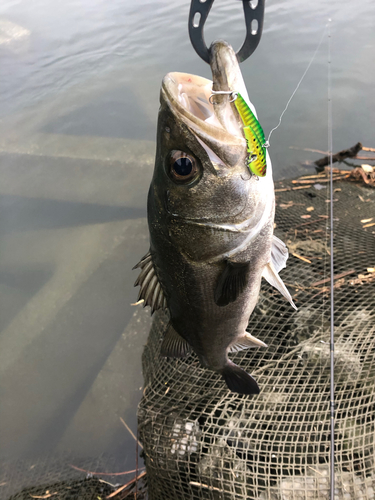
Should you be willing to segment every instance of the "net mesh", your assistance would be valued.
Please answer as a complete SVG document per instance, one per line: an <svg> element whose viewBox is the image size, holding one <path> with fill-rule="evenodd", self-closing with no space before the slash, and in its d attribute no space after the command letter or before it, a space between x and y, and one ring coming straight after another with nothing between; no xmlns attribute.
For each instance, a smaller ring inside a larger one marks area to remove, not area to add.
<svg viewBox="0 0 375 500"><path fill-rule="evenodd" d="M329 498L330 403L330 325L328 207L325 184L306 186L284 181L276 185L276 235L288 244L290 255L287 268L280 273L299 309L295 312L279 293L263 281L258 304L250 319L248 331L269 345L266 349L250 349L233 355L234 362L256 377L261 389L260 396L242 396L229 392L220 376L200 367L195 353L182 360L160 358L160 347L169 317L164 313L156 312L143 357L145 388L138 412L139 435L144 447L144 456L147 469L148 492L150 500L215 499L298 500ZM375 272L375 227L361 222L374 216L375 191L363 186L347 182L336 182L334 196L335 349L336 447L336 499L375 500L374 439L375 335Z"/></svg>
<svg viewBox="0 0 375 500"><path fill-rule="evenodd" d="M134 474L119 475L101 471L116 471L120 465L118 459L107 454L103 454L95 458L81 458L65 453L47 455L43 458L39 457L9 461L5 460L0 462L0 500L29 500L33 498L57 500L103 500L119 490L116 500L123 498L142 500L147 500L147 493L143 473L138 473L139 480L136 489L135 482L131 481ZM122 489L121 486L129 483L127 487ZM135 490L137 494L135 498Z"/></svg>

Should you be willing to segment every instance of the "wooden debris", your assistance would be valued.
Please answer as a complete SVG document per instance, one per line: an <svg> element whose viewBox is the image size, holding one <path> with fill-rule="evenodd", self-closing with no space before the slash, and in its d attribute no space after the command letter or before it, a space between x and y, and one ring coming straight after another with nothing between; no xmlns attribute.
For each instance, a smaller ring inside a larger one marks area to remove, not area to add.
<svg viewBox="0 0 375 500"><path fill-rule="evenodd" d="M363 225L363 229L364 228L375 226L375 222L373 223L371 223Z"/></svg>
<svg viewBox="0 0 375 500"><path fill-rule="evenodd" d="M47 490L45 495L40 496L36 495L30 495L31 498L40 499L47 499L53 496L58 494L58 492L49 493L49 490Z"/></svg>
<svg viewBox="0 0 375 500"><path fill-rule="evenodd" d="M78 471L95 476L95 475L106 476L115 476L126 475L128 474L137 472L137 470L128 470L130 471L112 473L110 472L96 472L83 469L71 464L69 464L69 466Z"/></svg>
<svg viewBox="0 0 375 500"><path fill-rule="evenodd" d="M361 223L367 223L372 221L373 219L373 217L367 219L363 219L362 218Z"/></svg>
<svg viewBox="0 0 375 500"><path fill-rule="evenodd" d="M131 435L136 442L137 442L139 446L143 449L143 446L139 441L133 432L123 419L124 418L120 417L120 420L125 427Z"/></svg>
<svg viewBox="0 0 375 500"><path fill-rule="evenodd" d="M365 184L370 186L375 187L375 171L369 172L371 171L365 171L362 166L361 166L354 168L350 173L350 179L356 181L362 180L366 183Z"/></svg>
<svg viewBox="0 0 375 500"><path fill-rule="evenodd" d="M214 491L223 492L223 490L219 488L213 486L207 485L206 484L193 481L190 481L189 484L193 486L197 486L208 489Z"/></svg>
<svg viewBox="0 0 375 500"><path fill-rule="evenodd" d="M341 162L345 159L347 158L351 158L355 157L362 148L362 144L359 142L351 148L343 150L333 155L332 156L332 161L333 163L337 162ZM330 156L326 156L322 158L321 159L314 162L317 167L321 169L330 164Z"/></svg>
<svg viewBox="0 0 375 500"><path fill-rule="evenodd" d="M136 482L147 474L144 472L140 474L140 475L135 477L130 481L124 485L119 488L115 491L106 497L108 499L115 497L116 495L132 484Z"/></svg>
<svg viewBox="0 0 375 500"><path fill-rule="evenodd" d="M323 154L327 154L330 152L321 150L309 148L301 148L293 146L289 146L289 149L299 150L303 151L312 152Z"/></svg>
<svg viewBox="0 0 375 500"><path fill-rule="evenodd" d="M310 260L296 253L292 253L292 255L301 260L310 264L313 263Z"/></svg>
<svg viewBox="0 0 375 500"><path fill-rule="evenodd" d="M292 190L294 190L307 189L312 187L312 184L305 186L293 187Z"/></svg>
<svg viewBox="0 0 375 500"><path fill-rule="evenodd" d="M290 229L295 229L308 225L318 222L323 222L322 218L318 219L316 219L297 225ZM326 217L327 216L323 216L325 219ZM318 217L322 217L322 216L320 216Z"/></svg>
<svg viewBox="0 0 375 500"><path fill-rule="evenodd" d="M337 173L341 174L333 177L333 181L342 180L347 178L351 176L352 172L353 171L341 170L337 170L336 174ZM310 183L311 185L312 180L297 179L292 181L293 184L303 184ZM319 183L326 183L330 182L330 179L325 177L325 173L324 176L318 178Z"/></svg>
<svg viewBox="0 0 375 500"><path fill-rule="evenodd" d="M367 274L359 274L357 278L351 280L348 282L352 285L360 285L368 283L375 281L375 273L373 272L371 272Z"/></svg>
<svg viewBox="0 0 375 500"><path fill-rule="evenodd" d="M355 271L356 270L352 269L351 270L340 273L341 274L334 275L334 280L340 279L346 276L354 273ZM329 276L328 278L315 282L310 285L312 287L318 286L325 283L330 281L331 279Z"/></svg>
<svg viewBox="0 0 375 500"><path fill-rule="evenodd" d="M324 172L317 174L313 175L303 176L299 177L299 179L319 179L325 176L325 173Z"/></svg>
<svg viewBox="0 0 375 500"><path fill-rule="evenodd" d="M307 206L306 211L308 211L309 212L314 210L314 207L312 206L308 207Z"/></svg>
<svg viewBox="0 0 375 500"><path fill-rule="evenodd" d="M304 189L307 189L312 187L312 184L308 184L310 185L294 187L290 188L291 187L275 189L275 192L280 192Z"/></svg>

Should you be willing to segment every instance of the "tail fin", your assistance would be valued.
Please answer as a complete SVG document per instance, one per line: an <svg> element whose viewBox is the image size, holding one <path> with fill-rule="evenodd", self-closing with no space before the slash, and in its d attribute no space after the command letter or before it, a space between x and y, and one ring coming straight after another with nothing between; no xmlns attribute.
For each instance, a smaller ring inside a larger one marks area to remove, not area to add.
<svg viewBox="0 0 375 500"><path fill-rule="evenodd" d="M260 390L258 385L254 378L237 365L230 361L226 366L221 373L228 387L231 391L236 393L250 395L255 394L259 394Z"/></svg>

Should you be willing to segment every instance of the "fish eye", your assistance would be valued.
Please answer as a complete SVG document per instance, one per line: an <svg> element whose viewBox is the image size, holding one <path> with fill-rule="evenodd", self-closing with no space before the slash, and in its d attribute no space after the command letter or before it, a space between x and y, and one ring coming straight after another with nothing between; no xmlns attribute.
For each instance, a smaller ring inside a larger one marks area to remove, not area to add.
<svg viewBox="0 0 375 500"><path fill-rule="evenodd" d="M180 183L189 183L195 180L198 176L200 172L196 161L194 157L182 151L175 151L175 150L171 152L170 159L170 163L169 174L173 181Z"/></svg>

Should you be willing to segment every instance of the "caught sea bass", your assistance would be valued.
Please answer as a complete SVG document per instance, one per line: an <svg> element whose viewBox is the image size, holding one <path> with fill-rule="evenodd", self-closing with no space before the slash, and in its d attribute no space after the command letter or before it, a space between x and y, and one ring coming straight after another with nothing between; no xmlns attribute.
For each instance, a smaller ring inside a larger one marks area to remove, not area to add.
<svg viewBox="0 0 375 500"><path fill-rule="evenodd" d="M273 235L274 215L274 192L271 163L267 150L257 152L251 148L246 133L256 135L255 143L263 149L256 127L257 122L255 109L250 102L234 51L226 42L219 41L212 44L209 58L214 82L198 76L180 73L170 73L163 80L160 100L155 167L148 197L148 219L150 235L150 250L137 266L141 271L136 282L141 287L139 297L154 310L161 308L169 310L170 320L162 345L161 354L170 357L185 357L191 348L197 354L202 365L221 374L230 390L242 394L258 394L260 388L252 377L229 359L228 354L248 347L267 347L264 343L246 331L250 316L257 302L262 277L279 290L294 308L293 300L278 274L285 265L288 255L286 245ZM263 177L256 176L250 170L251 162L259 159ZM246 132L245 115L249 109L255 120ZM236 104L233 97L239 94L243 102L243 112L239 109L240 101Z"/></svg>

